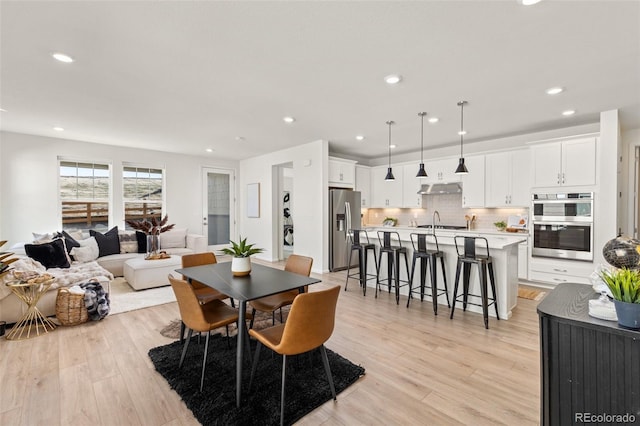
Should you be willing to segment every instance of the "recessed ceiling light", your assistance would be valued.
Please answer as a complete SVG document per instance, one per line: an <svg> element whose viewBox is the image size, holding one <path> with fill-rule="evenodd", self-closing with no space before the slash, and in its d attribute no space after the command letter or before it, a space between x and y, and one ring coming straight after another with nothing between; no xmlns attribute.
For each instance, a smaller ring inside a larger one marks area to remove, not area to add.
<svg viewBox="0 0 640 426"><path fill-rule="evenodd" d="M394 149L398 146L394 144L390 144L392 145L389 145L390 150L391 149Z"/></svg>
<svg viewBox="0 0 640 426"><path fill-rule="evenodd" d="M52 56L57 60L61 62L67 63L71 63L75 60L71 57L63 53L53 53Z"/></svg>
<svg viewBox="0 0 640 426"><path fill-rule="evenodd" d="M521 4L525 6L528 6L536 4L540 2L542 0L520 0Z"/></svg>
<svg viewBox="0 0 640 426"><path fill-rule="evenodd" d="M52 128L54 129L53 130L60 132L64 131L64 128L57 126Z"/></svg>
<svg viewBox="0 0 640 426"><path fill-rule="evenodd" d="M356 140L361 141L365 139L366 138L362 135L357 135L356 138Z"/></svg>
<svg viewBox="0 0 640 426"><path fill-rule="evenodd" d="M428 119L428 122L432 124L434 124L438 122L439 122L439 118L435 117L432 117Z"/></svg>
<svg viewBox="0 0 640 426"><path fill-rule="evenodd" d="M563 92L564 89L561 87L553 87L546 90L546 93L550 95L555 95L560 93Z"/></svg>
<svg viewBox="0 0 640 426"><path fill-rule="evenodd" d="M237 141L243 141L246 139L242 136L236 136L235 139Z"/></svg>
<svg viewBox="0 0 640 426"><path fill-rule="evenodd" d="M391 85L399 83L402 79L402 76L397 74L392 74L385 77L384 76L384 80L386 83Z"/></svg>
<svg viewBox="0 0 640 426"><path fill-rule="evenodd" d="M207 152L210 153L214 151L212 148L208 148L204 150Z"/></svg>
<svg viewBox="0 0 640 426"><path fill-rule="evenodd" d="M574 110L567 110L562 112L562 115L566 116L570 116L575 114L576 111Z"/></svg>
<svg viewBox="0 0 640 426"><path fill-rule="evenodd" d="M460 131L459 130L458 135L466 135L467 133L467 132L463 130L464 131Z"/></svg>
<svg viewBox="0 0 640 426"><path fill-rule="evenodd" d="M283 119L284 122L290 124L294 122L295 120L295 118L290 116L285 116Z"/></svg>

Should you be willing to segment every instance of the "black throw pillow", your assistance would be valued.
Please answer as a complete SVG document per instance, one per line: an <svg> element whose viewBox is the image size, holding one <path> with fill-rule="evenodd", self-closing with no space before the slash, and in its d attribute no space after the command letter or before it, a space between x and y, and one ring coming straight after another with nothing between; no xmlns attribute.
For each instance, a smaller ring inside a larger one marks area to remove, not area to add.
<svg viewBox="0 0 640 426"><path fill-rule="evenodd" d="M95 237L99 249L99 253L98 257L101 257L113 254L120 254L120 246L118 232L118 227L116 226L103 234L93 230L89 231L91 236Z"/></svg>
<svg viewBox="0 0 640 426"><path fill-rule="evenodd" d="M71 256L71 250L75 247L80 247L80 243L70 236L67 232L63 230L61 233L58 233L58 236L65 239L64 240L67 252L73 260L73 256Z"/></svg>
<svg viewBox="0 0 640 426"><path fill-rule="evenodd" d="M69 260L67 256L65 245L63 239L59 238L48 243L38 244L25 244L24 248L27 256L41 263L46 268L69 268L70 266Z"/></svg>
<svg viewBox="0 0 640 426"><path fill-rule="evenodd" d="M136 231L136 237L138 245L138 253L145 253L147 252L146 248L147 242L147 238L146 240L147 235L143 232L139 231Z"/></svg>

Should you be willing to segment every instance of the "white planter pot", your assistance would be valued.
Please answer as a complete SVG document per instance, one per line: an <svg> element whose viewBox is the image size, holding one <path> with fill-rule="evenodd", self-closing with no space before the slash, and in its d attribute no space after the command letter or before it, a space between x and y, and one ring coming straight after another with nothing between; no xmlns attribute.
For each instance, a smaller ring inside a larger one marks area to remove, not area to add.
<svg viewBox="0 0 640 426"><path fill-rule="evenodd" d="M250 257L233 257L232 262L231 269L234 276L246 276L250 274L251 270L251 266Z"/></svg>

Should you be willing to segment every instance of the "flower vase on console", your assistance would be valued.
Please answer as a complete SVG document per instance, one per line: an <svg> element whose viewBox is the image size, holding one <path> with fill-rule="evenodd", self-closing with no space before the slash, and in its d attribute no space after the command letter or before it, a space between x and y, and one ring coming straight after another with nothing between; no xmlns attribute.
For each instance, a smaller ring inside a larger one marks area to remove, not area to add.
<svg viewBox="0 0 640 426"><path fill-rule="evenodd" d="M175 224L167 225L168 219L168 214L160 221L156 217L152 217L149 219L144 219L140 221L127 220L126 223L134 229L144 232L146 235L146 254L145 259L149 260L164 259L169 258L170 256L160 251L160 234L173 229L174 225Z"/></svg>
<svg viewBox="0 0 640 426"><path fill-rule="evenodd" d="M150 234L146 236L147 242L147 250L146 259L156 259L160 258L160 234Z"/></svg>

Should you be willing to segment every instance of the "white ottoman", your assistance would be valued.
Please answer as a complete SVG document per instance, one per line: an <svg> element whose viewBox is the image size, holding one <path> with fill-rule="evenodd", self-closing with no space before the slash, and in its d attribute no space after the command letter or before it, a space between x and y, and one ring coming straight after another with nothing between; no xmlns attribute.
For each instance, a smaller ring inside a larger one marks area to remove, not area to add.
<svg viewBox="0 0 640 426"><path fill-rule="evenodd" d="M125 279L134 290L139 290L164 286L170 285L166 277L176 269L181 268L181 256L171 256L169 259L146 260L141 257L133 258L125 261L123 269Z"/></svg>

